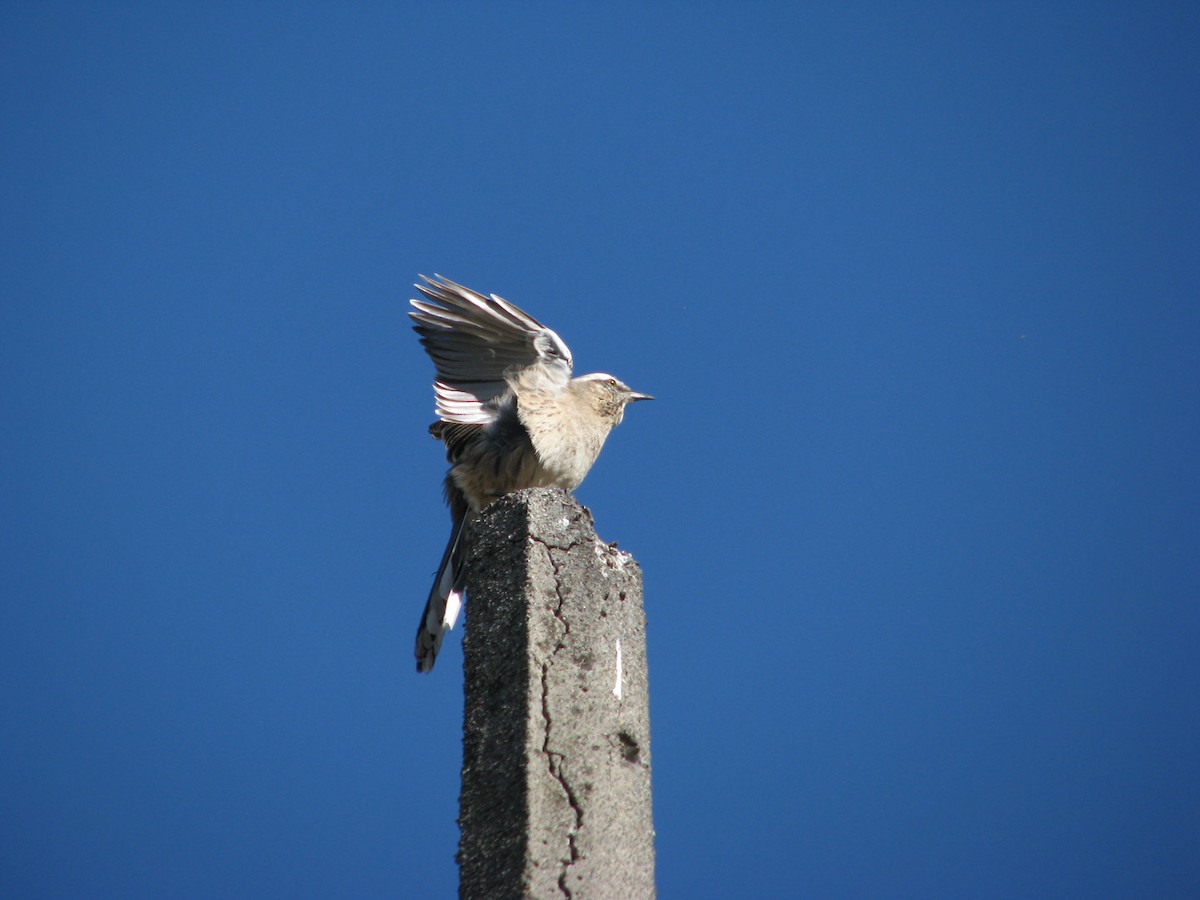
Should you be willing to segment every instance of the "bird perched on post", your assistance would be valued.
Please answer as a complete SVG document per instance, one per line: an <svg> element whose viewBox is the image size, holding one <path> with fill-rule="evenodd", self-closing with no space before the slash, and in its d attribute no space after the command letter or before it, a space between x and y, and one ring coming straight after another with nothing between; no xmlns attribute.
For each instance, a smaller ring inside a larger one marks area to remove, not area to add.
<svg viewBox="0 0 1200 900"><path fill-rule="evenodd" d="M573 359L562 338L528 314L494 294L489 298L444 278L421 276L426 285L414 285L426 299L412 299L414 327L436 368L435 395L438 420L430 428L431 434L445 444L450 468L443 487L452 518L452 532L418 628L415 651L418 672L430 672L446 631L453 627L461 606L466 579L464 526L499 496L526 488L556 486L572 491L584 480L612 428L621 422L627 403L653 398L634 391L610 374L595 373L572 379Z"/></svg>

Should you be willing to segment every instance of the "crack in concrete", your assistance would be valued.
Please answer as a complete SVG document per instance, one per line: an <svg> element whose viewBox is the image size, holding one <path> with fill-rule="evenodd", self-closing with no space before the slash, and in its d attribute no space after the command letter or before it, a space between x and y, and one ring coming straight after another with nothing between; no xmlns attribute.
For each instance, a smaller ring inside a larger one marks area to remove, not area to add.
<svg viewBox="0 0 1200 900"><path fill-rule="evenodd" d="M550 738L552 723L549 707L549 670L557 653L565 647L565 641L560 637L548 659L541 665L541 711L544 724L542 751L546 757L549 772L562 789L574 816L574 827L569 830L567 836L569 859L562 859L563 866L556 883L563 895L570 900L572 893L566 883L570 868L580 857L576 836L583 826L583 811L577 796L563 770L564 755L550 749ZM553 549L568 553L580 543L574 541L564 548L554 547L539 538L532 538L544 547L554 575L554 586L557 602L552 611L556 619L562 624L564 637L570 633L570 624L562 613L565 602L561 587L560 568Z"/></svg>

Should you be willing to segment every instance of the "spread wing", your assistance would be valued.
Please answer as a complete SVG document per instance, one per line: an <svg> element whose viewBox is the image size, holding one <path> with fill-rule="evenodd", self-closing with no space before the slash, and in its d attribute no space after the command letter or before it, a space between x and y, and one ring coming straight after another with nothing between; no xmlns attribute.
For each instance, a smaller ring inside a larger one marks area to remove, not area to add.
<svg viewBox="0 0 1200 900"><path fill-rule="evenodd" d="M558 335L528 314L494 294L487 297L438 275L431 279L421 275L424 285L414 285L426 299L412 299L414 327L436 368L435 394L439 419L450 424L481 425L492 421L496 414L494 401L508 390L507 377L532 369L552 384L567 385L573 367L572 354Z"/></svg>

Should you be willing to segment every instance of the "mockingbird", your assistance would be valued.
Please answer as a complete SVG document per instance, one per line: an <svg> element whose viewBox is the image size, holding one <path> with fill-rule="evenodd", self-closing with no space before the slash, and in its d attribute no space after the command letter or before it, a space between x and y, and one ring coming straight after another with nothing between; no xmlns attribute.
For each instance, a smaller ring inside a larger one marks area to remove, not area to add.
<svg viewBox="0 0 1200 900"><path fill-rule="evenodd" d="M556 333L497 295L484 296L440 276L422 278L426 284L415 286L425 299L412 299L414 327L436 368L435 395L438 418L429 432L445 444L450 467L443 486L452 519L452 531L418 628L415 650L418 672L430 672L446 631L452 628L461 607L466 578L463 527L499 496L529 487L556 486L573 491L586 477L612 428L621 422L627 403L653 398L634 391L610 374L598 373L571 378L573 363L568 347Z"/></svg>

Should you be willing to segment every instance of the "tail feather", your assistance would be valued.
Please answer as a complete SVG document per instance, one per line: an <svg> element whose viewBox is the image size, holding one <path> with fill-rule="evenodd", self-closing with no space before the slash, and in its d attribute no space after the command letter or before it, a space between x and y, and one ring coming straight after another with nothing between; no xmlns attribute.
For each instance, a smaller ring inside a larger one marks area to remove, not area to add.
<svg viewBox="0 0 1200 900"><path fill-rule="evenodd" d="M415 648L417 671L422 673L431 671L446 632L453 628L461 609L465 582L465 544L463 534L466 517L456 517L450 538L445 551L418 626Z"/></svg>

